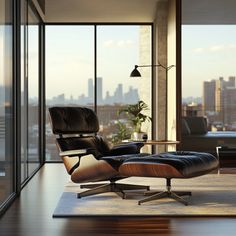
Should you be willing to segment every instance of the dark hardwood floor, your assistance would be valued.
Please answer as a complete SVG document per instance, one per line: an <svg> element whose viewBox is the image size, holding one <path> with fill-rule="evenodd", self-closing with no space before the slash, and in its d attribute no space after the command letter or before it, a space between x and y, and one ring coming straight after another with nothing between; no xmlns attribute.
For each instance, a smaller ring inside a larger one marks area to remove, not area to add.
<svg viewBox="0 0 236 236"><path fill-rule="evenodd" d="M45 164L41 169L25 187L22 192L20 197L16 200L7 212L0 219L0 236L67 236L82 235L82 236L99 235L161 235L165 236L169 235L188 236L230 236L236 235L236 218L211 218L183 217L175 218L141 217L92 217L70 218L52 218L52 214L63 190L64 186L68 179L68 177L62 164Z"/></svg>

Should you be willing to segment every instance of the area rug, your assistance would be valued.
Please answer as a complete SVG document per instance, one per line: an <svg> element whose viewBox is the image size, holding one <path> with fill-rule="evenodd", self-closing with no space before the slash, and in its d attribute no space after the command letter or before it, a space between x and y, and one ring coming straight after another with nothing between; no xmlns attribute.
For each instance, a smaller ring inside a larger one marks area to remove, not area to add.
<svg viewBox="0 0 236 236"><path fill-rule="evenodd" d="M138 205L138 200L144 198L143 193L139 191L135 192L127 192L126 199L122 199L114 193L105 193L77 199L77 192L84 191L84 189L80 189L79 185L70 182L65 186L65 190L60 198L52 217L67 217L90 216L236 216L236 175L232 174L211 174L189 179L172 179L172 186L173 190L177 190L192 191L192 196L185 198L188 199L189 205L187 206L168 198L161 199L148 202ZM165 190L165 179L133 177L118 182L138 184L146 185L150 185L151 190Z"/></svg>

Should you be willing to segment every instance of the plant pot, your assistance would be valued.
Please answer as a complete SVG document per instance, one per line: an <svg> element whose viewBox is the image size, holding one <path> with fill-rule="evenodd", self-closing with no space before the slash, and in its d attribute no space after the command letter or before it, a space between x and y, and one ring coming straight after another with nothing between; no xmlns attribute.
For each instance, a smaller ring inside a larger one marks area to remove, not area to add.
<svg viewBox="0 0 236 236"><path fill-rule="evenodd" d="M135 141L146 141L147 139L147 133L143 132L133 132L131 136L131 139Z"/></svg>

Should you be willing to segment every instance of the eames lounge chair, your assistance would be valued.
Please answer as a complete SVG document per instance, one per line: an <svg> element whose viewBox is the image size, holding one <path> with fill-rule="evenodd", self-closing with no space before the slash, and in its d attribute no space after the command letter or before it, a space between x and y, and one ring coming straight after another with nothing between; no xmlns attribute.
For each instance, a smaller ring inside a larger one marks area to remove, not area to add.
<svg viewBox="0 0 236 236"><path fill-rule="evenodd" d="M149 186L135 185L117 183L115 182L126 177L119 174L118 170L123 161L130 157L137 156L144 156L148 154L141 154L140 150L143 145L143 142L128 143L115 146L111 146L103 137L97 134L99 127L98 119L94 111L88 108L82 107L50 107L49 112L53 134L60 136L55 139L62 159L69 175L71 175L71 180L75 183L84 183L104 181L109 181L109 183L102 183L81 185L81 188L88 188L88 190L77 194L78 198L106 192L113 192L125 199L125 190L131 190L144 189L149 190Z"/></svg>

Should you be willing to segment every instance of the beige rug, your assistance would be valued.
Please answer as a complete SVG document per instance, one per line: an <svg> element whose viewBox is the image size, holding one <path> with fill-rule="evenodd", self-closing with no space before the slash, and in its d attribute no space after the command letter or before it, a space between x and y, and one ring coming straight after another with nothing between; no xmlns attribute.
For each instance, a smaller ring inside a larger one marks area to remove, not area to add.
<svg viewBox="0 0 236 236"><path fill-rule="evenodd" d="M189 205L187 206L168 198L148 202L138 205L137 201L145 197L139 192L128 193L126 199L121 199L114 193L105 193L87 197L77 200L76 193L83 190L77 185L72 183L68 183L63 193L53 214L53 217L95 216L236 216L236 175L230 174L211 174L195 178L187 179L172 179L172 186L173 190L178 190L191 191L193 196L185 198L189 200ZM132 177L119 182L138 184L150 185L151 190L165 190L165 179L153 178Z"/></svg>

